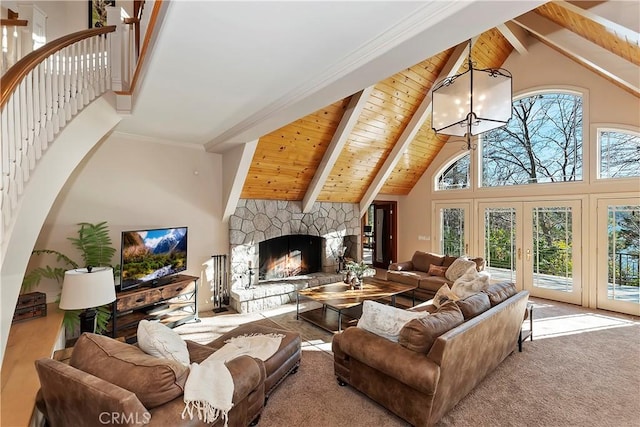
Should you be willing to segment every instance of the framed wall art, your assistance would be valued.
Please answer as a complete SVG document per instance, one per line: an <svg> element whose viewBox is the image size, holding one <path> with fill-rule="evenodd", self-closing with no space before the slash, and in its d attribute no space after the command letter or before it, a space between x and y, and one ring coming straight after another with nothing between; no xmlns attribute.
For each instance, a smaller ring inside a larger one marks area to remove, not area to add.
<svg viewBox="0 0 640 427"><path fill-rule="evenodd" d="M89 0L88 4L88 8L89 28L93 28L102 27L106 25L107 18L107 14L106 7L111 6L115 6L115 0Z"/></svg>

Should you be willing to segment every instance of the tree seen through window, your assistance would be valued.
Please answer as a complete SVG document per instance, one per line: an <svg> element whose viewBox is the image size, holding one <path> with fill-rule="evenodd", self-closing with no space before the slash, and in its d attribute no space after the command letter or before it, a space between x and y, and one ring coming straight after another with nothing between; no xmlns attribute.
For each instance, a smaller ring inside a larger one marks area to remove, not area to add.
<svg viewBox="0 0 640 427"><path fill-rule="evenodd" d="M506 126L482 134L482 185L487 187L553 182L566 182L582 180L583 160L582 152L583 104L581 96L569 93L542 93L513 101L513 115Z"/></svg>

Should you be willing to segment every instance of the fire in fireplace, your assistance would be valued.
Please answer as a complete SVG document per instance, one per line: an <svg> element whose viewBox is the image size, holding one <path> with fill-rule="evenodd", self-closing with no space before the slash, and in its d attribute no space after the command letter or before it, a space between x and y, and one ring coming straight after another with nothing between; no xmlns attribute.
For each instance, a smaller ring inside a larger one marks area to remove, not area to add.
<svg viewBox="0 0 640 427"><path fill-rule="evenodd" d="M259 280L265 280L290 277L300 275L317 272L321 270L322 266L322 237L309 235L288 235L274 238L259 243Z"/></svg>

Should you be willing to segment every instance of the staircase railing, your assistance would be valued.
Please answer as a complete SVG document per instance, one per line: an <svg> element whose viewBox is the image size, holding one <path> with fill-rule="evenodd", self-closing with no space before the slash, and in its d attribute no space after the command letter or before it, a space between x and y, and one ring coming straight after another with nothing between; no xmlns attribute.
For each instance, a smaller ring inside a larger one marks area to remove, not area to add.
<svg viewBox="0 0 640 427"><path fill-rule="evenodd" d="M3 75L0 84L0 266L6 252L6 243L15 219L15 213L26 184L38 161L59 132L73 117L93 100L111 89L116 93L116 109L120 111L131 110L133 93L138 82L145 57L149 55L151 39L167 9L168 2L161 0L135 0L134 5L134 17L126 20L121 14L121 8L107 7L107 23L113 25L76 32L50 42L22 58ZM153 4L149 14L142 9L149 10L148 4Z"/></svg>
<svg viewBox="0 0 640 427"><path fill-rule="evenodd" d="M4 242L4 234L10 227L19 198L38 160L65 124L95 98L111 88L111 74L110 67L111 57L110 34L116 30L115 25L78 32L65 36L45 45L22 58L1 77L0 84L1 99L0 104L0 242Z"/></svg>

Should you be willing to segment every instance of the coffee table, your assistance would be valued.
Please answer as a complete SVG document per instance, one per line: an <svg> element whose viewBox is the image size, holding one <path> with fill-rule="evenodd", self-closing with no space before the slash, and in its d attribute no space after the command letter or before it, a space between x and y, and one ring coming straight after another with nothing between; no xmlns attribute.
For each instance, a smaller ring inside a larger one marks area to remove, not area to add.
<svg viewBox="0 0 640 427"><path fill-rule="evenodd" d="M391 304L395 306L396 295L408 292L412 292L413 303L415 304L415 285L409 285L396 282L369 277L363 279L362 289L351 290L349 285L341 282L315 287L297 291L296 319L303 319L321 328L333 333L342 331L342 324L354 325L360 316L362 303L366 300L379 300L385 298L391 298ZM300 312L300 299L308 299L322 304L321 308Z"/></svg>

